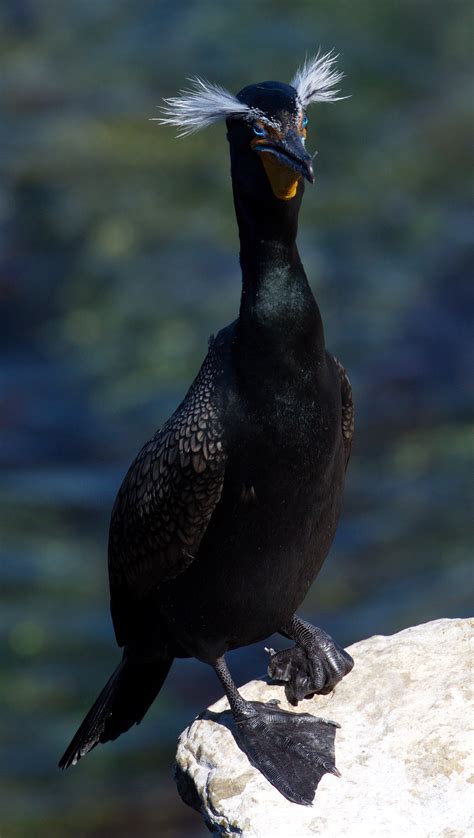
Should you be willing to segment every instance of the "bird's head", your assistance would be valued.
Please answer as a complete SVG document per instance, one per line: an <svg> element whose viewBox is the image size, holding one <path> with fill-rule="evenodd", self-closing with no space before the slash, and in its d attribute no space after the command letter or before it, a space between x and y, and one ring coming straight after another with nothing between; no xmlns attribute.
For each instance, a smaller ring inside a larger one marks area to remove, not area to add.
<svg viewBox="0 0 474 838"><path fill-rule="evenodd" d="M303 177L313 184L314 178L312 156L305 147L308 119L305 109L299 101L297 93L293 86L278 82L268 81L246 87L237 94L237 99L248 106L254 115L252 120L227 119L228 137L230 143L232 159L237 163L233 167L234 175L245 177L251 182L255 183L255 178L265 174L274 196L280 200L290 200L295 197L299 183Z"/></svg>
<svg viewBox="0 0 474 838"><path fill-rule="evenodd" d="M319 53L300 68L290 84L268 81L245 87L235 96L219 86L198 78L192 79L192 88L181 92L177 97L167 99L160 122L178 127L180 136L191 134L219 120L225 119L231 152L233 178L239 182L240 188L282 201L290 201L302 192L303 178L314 183L313 157L305 148L308 120L307 107L315 102L331 102L342 98L334 88L344 75L335 69L336 56L331 52L325 55Z"/></svg>

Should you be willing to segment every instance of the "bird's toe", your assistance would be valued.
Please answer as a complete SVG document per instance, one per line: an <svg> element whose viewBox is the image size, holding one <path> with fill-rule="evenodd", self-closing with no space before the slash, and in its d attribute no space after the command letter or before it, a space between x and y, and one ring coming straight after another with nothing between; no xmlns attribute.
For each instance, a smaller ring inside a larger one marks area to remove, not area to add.
<svg viewBox="0 0 474 838"><path fill-rule="evenodd" d="M268 674L272 679L285 683L285 693L289 702L294 705L305 698L309 698L317 694L325 695L331 692L343 677L350 672L354 664L353 660L347 652L335 644L328 654L318 646L314 647L310 646L304 648L298 645L271 655L268 667Z"/></svg>

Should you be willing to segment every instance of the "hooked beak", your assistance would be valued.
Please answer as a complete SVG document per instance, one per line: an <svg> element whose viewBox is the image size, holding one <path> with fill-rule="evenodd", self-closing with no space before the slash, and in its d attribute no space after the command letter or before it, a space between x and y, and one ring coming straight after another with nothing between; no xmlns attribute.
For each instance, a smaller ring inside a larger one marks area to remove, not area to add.
<svg viewBox="0 0 474 838"><path fill-rule="evenodd" d="M294 171L305 178L309 183L314 184L314 174L312 162L313 158L307 151L304 146L304 138L299 135L296 131L290 130L284 135L278 138L274 135L253 145L254 150L259 153L271 155L279 164Z"/></svg>

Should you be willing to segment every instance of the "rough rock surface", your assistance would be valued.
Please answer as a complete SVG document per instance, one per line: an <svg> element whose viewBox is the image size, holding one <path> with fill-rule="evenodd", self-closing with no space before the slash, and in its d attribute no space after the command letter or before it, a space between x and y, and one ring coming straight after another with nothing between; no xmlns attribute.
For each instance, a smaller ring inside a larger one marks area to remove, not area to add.
<svg viewBox="0 0 474 838"><path fill-rule="evenodd" d="M473 835L474 766L472 756L472 680L473 620L445 619L404 630L393 636L376 636L353 645L349 650L355 661L354 671L341 682L332 695L307 700L299 704L298 710L330 718L342 724L336 735L336 763L343 777L323 776L312 807L297 806L284 799L250 763L231 735L232 723L226 699L221 699L193 722L182 734L178 745L176 775L179 791L186 802L201 812L214 835L250 838L286 838L358 836L418 838L459 838ZM268 684L264 680L250 682L241 689L247 699L262 701L278 698L283 709L296 710L287 704L282 686Z"/></svg>

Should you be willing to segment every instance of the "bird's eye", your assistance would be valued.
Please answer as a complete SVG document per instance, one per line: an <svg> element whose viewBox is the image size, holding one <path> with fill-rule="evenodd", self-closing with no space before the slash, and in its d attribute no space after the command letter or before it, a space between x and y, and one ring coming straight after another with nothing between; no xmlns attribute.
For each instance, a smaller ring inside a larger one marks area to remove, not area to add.
<svg viewBox="0 0 474 838"><path fill-rule="evenodd" d="M256 122L253 126L253 130L256 135L259 136L263 136L267 133L266 132L265 128L257 123Z"/></svg>
<svg viewBox="0 0 474 838"><path fill-rule="evenodd" d="M308 120L309 121L307 116L305 114L302 121L302 125L303 129L304 127L305 129L308 124Z"/></svg>

